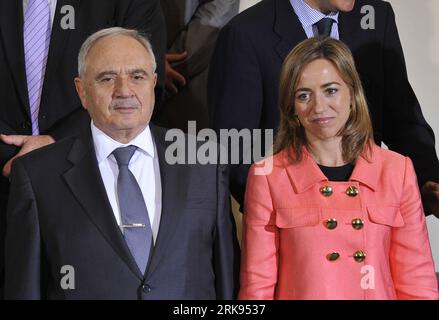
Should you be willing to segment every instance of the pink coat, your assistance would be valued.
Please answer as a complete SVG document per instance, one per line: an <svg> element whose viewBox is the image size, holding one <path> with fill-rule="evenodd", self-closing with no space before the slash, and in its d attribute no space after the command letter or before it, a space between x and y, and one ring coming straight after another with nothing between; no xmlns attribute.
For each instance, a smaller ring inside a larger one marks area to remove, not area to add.
<svg viewBox="0 0 439 320"><path fill-rule="evenodd" d="M286 161L286 152L282 152L251 167L247 183L243 231L240 299L438 299L438 288L425 220L415 173L410 159L393 152L375 146L369 163L364 157L359 157L349 182L330 182L324 175L306 150L302 161L296 165ZM273 161L273 170L265 175L256 174L268 161Z"/></svg>

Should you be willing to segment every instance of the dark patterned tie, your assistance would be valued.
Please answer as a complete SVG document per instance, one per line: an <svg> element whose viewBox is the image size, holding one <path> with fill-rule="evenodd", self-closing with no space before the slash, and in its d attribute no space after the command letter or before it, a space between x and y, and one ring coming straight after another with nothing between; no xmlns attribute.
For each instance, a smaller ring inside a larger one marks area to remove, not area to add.
<svg viewBox="0 0 439 320"><path fill-rule="evenodd" d="M330 18L323 18L315 24L317 27L318 32L320 36L330 36L331 31L334 20Z"/></svg>
<svg viewBox="0 0 439 320"><path fill-rule="evenodd" d="M125 239L130 250L142 274L146 271L146 267L149 259L153 237L147 209L141 190L134 176L129 169L128 165L137 147L132 146L123 147L116 149L113 152L119 167L119 171L117 183L117 190L123 230Z"/></svg>

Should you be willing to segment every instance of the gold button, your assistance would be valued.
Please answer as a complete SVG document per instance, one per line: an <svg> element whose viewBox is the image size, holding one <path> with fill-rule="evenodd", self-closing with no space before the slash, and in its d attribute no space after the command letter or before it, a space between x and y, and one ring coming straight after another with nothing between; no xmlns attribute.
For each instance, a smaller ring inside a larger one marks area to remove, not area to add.
<svg viewBox="0 0 439 320"><path fill-rule="evenodd" d="M355 261L359 262L363 262L364 261L366 257L366 253L360 250L356 252L355 251L354 257Z"/></svg>
<svg viewBox="0 0 439 320"><path fill-rule="evenodd" d="M338 220L330 218L332 219L330 219L326 220L325 224L327 229L330 229L331 230L336 228L337 226L337 221Z"/></svg>
<svg viewBox="0 0 439 320"><path fill-rule="evenodd" d="M359 190L354 186L349 186L346 191L346 194L350 197L355 197L359 194Z"/></svg>
<svg viewBox="0 0 439 320"><path fill-rule="evenodd" d="M333 192L332 187L328 186L325 186L321 188L320 191L323 196L327 197L331 196Z"/></svg>
<svg viewBox="0 0 439 320"><path fill-rule="evenodd" d="M338 252L334 252L327 254L326 258L328 259L326 260L333 261L334 261L338 259L340 255Z"/></svg>
<svg viewBox="0 0 439 320"><path fill-rule="evenodd" d="M357 218L352 220L352 227L357 230L359 230L363 228L364 224L363 220L359 218Z"/></svg>

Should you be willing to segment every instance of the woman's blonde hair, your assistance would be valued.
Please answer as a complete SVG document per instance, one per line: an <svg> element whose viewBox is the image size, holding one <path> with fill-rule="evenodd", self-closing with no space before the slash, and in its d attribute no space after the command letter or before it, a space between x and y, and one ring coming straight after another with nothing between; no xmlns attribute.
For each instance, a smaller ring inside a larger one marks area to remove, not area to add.
<svg viewBox="0 0 439 320"><path fill-rule="evenodd" d="M343 42L327 37L314 37L299 43L289 54L283 63L281 71L279 92L280 126L275 140L274 149L275 154L287 148L289 157L294 163L302 160L302 146L308 146L304 129L298 120L295 108L295 92L303 70L310 63L318 59L324 59L332 63L343 80L349 87L351 99L350 115L345 125L337 134L342 137L342 152L343 160L349 163L356 160L363 150L371 152L371 144L373 140L373 131L366 100L360 79L350 50Z"/></svg>

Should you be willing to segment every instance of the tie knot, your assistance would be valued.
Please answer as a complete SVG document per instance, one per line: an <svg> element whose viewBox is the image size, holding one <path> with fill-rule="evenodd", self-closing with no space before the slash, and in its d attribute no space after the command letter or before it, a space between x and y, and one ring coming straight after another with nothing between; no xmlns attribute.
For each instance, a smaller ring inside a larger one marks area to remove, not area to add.
<svg viewBox="0 0 439 320"><path fill-rule="evenodd" d="M131 146L116 148L113 152L114 157L115 157L119 167L124 166L128 166L129 162L137 148L136 146L130 145Z"/></svg>
<svg viewBox="0 0 439 320"><path fill-rule="evenodd" d="M332 26L332 25L334 21L332 18L322 18L321 20L316 23L318 34L322 36L329 36L331 32Z"/></svg>

